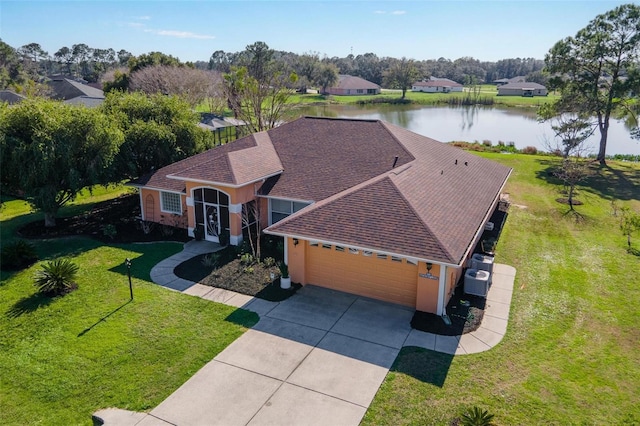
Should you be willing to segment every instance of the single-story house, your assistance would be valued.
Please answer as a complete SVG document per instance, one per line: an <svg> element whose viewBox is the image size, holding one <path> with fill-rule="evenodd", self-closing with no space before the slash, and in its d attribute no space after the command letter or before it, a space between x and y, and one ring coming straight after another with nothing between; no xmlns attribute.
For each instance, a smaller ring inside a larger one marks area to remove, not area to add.
<svg viewBox="0 0 640 426"><path fill-rule="evenodd" d="M372 95L379 94L381 90L380 86L374 83L359 77L348 75L339 75L339 80L337 85L332 87L327 88L325 93L331 95Z"/></svg>
<svg viewBox="0 0 640 426"><path fill-rule="evenodd" d="M58 100L62 100L66 103L77 105L83 105L89 107L95 107L100 105L104 101L105 96L103 91L82 82L61 76L54 76L47 82L53 92L51 97Z"/></svg>
<svg viewBox="0 0 640 426"><path fill-rule="evenodd" d="M270 130L253 134L159 169L131 183L139 189L142 220L182 226L193 236L196 229L208 240L217 242L224 231L232 244L241 244L248 220L242 221L243 206L258 206L263 232L284 237L284 256L293 282L316 285L404 305L423 311L441 315L498 202L512 169L502 165L383 121L303 117Z"/></svg>
<svg viewBox="0 0 640 426"><path fill-rule="evenodd" d="M498 79L493 81L493 83L497 85L497 86L504 85L511 83L517 83L526 82L526 77L524 76L514 76L516 77L508 78L504 78Z"/></svg>
<svg viewBox="0 0 640 426"><path fill-rule="evenodd" d="M13 92L15 91L7 90L0 90L0 102L5 102L11 105L19 103L26 99L24 95Z"/></svg>
<svg viewBox="0 0 640 426"><path fill-rule="evenodd" d="M417 92L440 93L459 92L463 92L463 85L452 80L444 78L433 78L427 81L421 81L413 83L412 87L412 91Z"/></svg>
<svg viewBox="0 0 640 426"><path fill-rule="evenodd" d="M529 82L521 82L519 83L509 83L504 85L498 86L498 96L521 96L525 97L542 96L547 96L548 92L546 87L537 83Z"/></svg>

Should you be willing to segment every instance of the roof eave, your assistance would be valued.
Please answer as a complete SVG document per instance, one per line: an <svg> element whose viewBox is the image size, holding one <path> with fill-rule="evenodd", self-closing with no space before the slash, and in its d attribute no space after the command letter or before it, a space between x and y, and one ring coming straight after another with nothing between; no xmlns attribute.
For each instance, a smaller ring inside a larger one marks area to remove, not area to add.
<svg viewBox="0 0 640 426"><path fill-rule="evenodd" d="M279 232L270 230L268 226L263 232L272 235L293 238L310 241L316 241L319 243L344 246L350 248L361 250L375 251L377 253L385 254L390 256L403 257L425 262L435 263L446 266L457 267L461 266L461 264L456 264L440 260L430 259L405 253L400 253L388 251L376 248L355 245L351 243L335 241L309 236Z"/></svg>
<svg viewBox="0 0 640 426"><path fill-rule="evenodd" d="M198 183L216 186L221 186L233 188L238 188L268 179L269 178L276 176L282 173L285 170L280 170L271 174L263 176L241 183L235 183L211 181L207 180L182 177L176 174L172 174L165 176L169 179L180 180L186 182Z"/></svg>

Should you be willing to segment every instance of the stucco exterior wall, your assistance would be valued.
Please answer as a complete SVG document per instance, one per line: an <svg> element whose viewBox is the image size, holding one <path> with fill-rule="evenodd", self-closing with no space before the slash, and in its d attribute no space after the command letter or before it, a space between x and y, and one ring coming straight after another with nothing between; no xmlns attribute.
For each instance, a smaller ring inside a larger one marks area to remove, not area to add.
<svg viewBox="0 0 640 426"><path fill-rule="evenodd" d="M186 196L181 193L182 215L178 215L162 211L161 206L161 196L160 191L144 188L140 188L141 203L141 217L143 220L181 228L187 228L188 224L187 219L187 213Z"/></svg>

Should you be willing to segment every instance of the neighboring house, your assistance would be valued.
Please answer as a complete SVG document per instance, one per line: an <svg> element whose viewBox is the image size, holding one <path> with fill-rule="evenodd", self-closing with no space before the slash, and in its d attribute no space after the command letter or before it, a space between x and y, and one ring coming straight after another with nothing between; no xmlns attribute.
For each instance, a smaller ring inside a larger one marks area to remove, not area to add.
<svg viewBox="0 0 640 426"><path fill-rule="evenodd" d="M413 83L412 87L412 91L417 92L440 93L459 92L463 92L463 85L452 80L444 78L431 78L430 80Z"/></svg>
<svg viewBox="0 0 640 426"><path fill-rule="evenodd" d="M246 226L242 219L243 206L258 204L264 232L284 237L284 256L293 282L312 284L400 304L441 315L498 202L512 169L383 121L304 117L270 130L254 134L167 166L134 181L132 185L139 188L142 220L169 224L183 224L191 236L197 228L207 240L217 242L222 232L229 233L231 245L241 243Z"/></svg>
<svg viewBox="0 0 640 426"><path fill-rule="evenodd" d="M519 83L526 82L526 77L524 76L515 76L517 77L509 78L504 78L495 80L492 82L498 86L505 85L511 83Z"/></svg>
<svg viewBox="0 0 640 426"><path fill-rule="evenodd" d="M525 97L542 96L547 96L548 92L545 86L541 85L537 83L529 82L521 82L517 83L511 83L503 85L498 87L498 96L521 96Z"/></svg>
<svg viewBox="0 0 640 426"><path fill-rule="evenodd" d="M21 102L26 99L26 97L20 94L18 94L10 90L0 90L0 102L5 102L11 105Z"/></svg>
<svg viewBox="0 0 640 426"><path fill-rule="evenodd" d="M331 95L364 95L379 94L381 90L380 86L367 80L355 76L347 75L339 75L339 80L337 86L327 88L325 93Z"/></svg>
<svg viewBox="0 0 640 426"><path fill-rule="evenodd" d="M94 107L99 105L105 100L104 92L101 90L78 81L63 77L53 76L48 83L53 92L51 96L53 99L62 100L68 103L76 105L84 105L90 107Z"/></svg>

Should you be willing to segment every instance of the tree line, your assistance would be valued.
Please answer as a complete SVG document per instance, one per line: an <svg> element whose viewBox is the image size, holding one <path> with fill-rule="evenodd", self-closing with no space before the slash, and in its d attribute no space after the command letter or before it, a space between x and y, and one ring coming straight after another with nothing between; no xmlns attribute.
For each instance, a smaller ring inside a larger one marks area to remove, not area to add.
<svg viewBox="0 0 640 426"><path fill-rule="evenodd" d="M134 71L145 66L145 61L160 59L164 65L172 65L181 64L190 68L215 70L229 73L231 66L241 66L247 62L252 52L247 49L237 52L214 51L208 61L180 62L178 58L157 52L136 56L124 49L116 50L112 48L95 48L82 43L62 47L52 53L46 51L36 42L13 48L0 40L0 64L5 74L0 77L0 88L6 88L9 80L7 74L15 78L21 72L32 77L56 74L63 74L81 78L89 82L99 82L106 72L121 67ZM321 75L329 67L336 69L337 73L358 76L380 85L385 83L384 76L399 58L387 57L380 57L371 52L355 55L351 54L344 57L328 57L316 52L297 53L273 50L272 59L280 62L300 76L299 84L301 88L311 84L322 87ZM441 57L436 59L414 61L421 78L432 76L451 79L462 84L472 81L483 82L491 82L497 79L528 75L530 81L544 79L540 72L544 66L544 60L532 58L507 58L495 62L483 61L470 57L463 57L453 60ZM257 42L251 45L261 49L263 42Z"/></svg>

